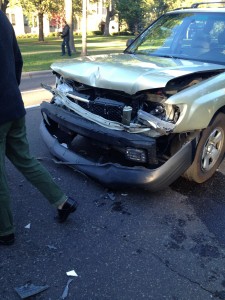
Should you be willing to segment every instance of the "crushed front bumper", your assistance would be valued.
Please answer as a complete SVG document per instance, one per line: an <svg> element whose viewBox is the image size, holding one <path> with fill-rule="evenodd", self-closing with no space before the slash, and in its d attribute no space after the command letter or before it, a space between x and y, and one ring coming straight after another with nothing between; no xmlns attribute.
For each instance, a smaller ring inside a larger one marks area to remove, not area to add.
<svg viewBox="0 0 225 300"><path fill-rule="evenodd" d="M141 166L129 167L114 163L104 163L94 162L87 158L70 150L60 143L56 137L52 136L45 125L44 121L42 121L40 128L42 137L52 155L56 157L63 162L65 162L77 170L78 170L110 188L120 189L126 187L140 187L148 190L155 191L160 190L167 187L185 172L191 164L193 160L193 152L195 141L189 142L182 147L179 151L161 166L154 169L150 169ZM66 112L62 109L48 103L44 102L41 105L42 113L45 113L64 126L66 121L71 126L75 126L72 113ZM83 125L76 129L80 135L84 131L84 136L87 136L95 131L99 136L104 135L105 139L110 139L110 135L107 135L108 130L101 132L102 128L98 125L96 123L93 128L85 129ZM144 136L142 141L135 141L135 135L132 136L134 140L130 139L128 134L126 139L122 141L133 146L136 143L146 144L145 138ZM119 143L121 141L115 136L122 133L113 131L114 136L113 139ZM152 145L150 142L150 151L154 152L155 146L152 138Z"/></svg>

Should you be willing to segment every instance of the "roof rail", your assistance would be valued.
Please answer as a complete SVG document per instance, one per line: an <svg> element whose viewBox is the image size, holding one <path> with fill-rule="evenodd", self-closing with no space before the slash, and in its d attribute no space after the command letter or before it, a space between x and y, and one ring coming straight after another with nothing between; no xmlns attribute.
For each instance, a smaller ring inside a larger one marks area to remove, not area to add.
<svg viewBox="0 0 225 300"><path fill-rule="evenodd" d="M191 6L191 8L198 8L199 5L210 4L225 4L225 1L215 1L217 2L212 1L210 2L205 2L193 3Z"/></svg>
<svg viewBox="0 0 225 300"><path fill-rule="evenodd" d="M188 6L190 7L181 7L173 9L174 10L179 10L186 9L190 9L192 7Z"/></svg>

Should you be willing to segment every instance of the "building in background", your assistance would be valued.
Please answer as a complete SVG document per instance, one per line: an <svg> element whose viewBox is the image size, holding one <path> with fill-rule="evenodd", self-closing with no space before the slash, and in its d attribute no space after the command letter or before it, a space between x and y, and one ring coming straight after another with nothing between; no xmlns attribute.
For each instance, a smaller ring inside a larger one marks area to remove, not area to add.
<svg viewBox="0 0 225 300"><path fill-rule="evenodd" d="M18 6L12 6L6 9L6 13L8 18L12 24L14 28L15 32L17 36L22 35L27 33L38 34L38 18L35 13L32 20L28 22L27 18L24 16L22 7ZM88 0L87 18L87 32L100 31L104 32L104 29L106 17L106 9L103 4L104 0L101 0L96 3L90 3ZM47 14L43 19L44 25L44 35L47 36L51 32L57 32L62 30L62 19L57 16L49 20ZM74 23L74 31L81 34L82 28L82 16L76 16ZM115 19L110 22L110 34L115 33L113 32L118 32L118 21Z"/></svg>

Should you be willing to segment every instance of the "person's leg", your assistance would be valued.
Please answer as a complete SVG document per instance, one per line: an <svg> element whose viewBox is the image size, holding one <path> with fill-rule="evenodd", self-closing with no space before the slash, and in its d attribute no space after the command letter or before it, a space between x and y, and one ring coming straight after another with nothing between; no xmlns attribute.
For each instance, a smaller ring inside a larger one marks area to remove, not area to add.
<svg viewBox="0 0 225 300"><path fill-rule="evenodd" d="M15 166L25 177L29 181L48 199L50 203L57 207L62 204L67 200L67 197L53 180L49 173L35 158L30 155L29 150L29 146L26 135L25 118L23 118L13 122L11 127L7 134L6 141L6 154L9 159Z"/></svg>
<svg viewBox="0 0 225 300"><path fill-rule="evenodd" d="M10 203L10 198L8 186L6 178L5 161L5 151L6 137L7 133L10 128L11 124L11 122L1 125L0 126L0 236L4 236L12 234L14 232L13 221L13 217L11 212Z"/></svg>
<svg viewBox="0 0 225 300"><path fill-rule="evenodd" d="M70 57L71 55L71 51L69 43L69 40L66 41L67 52Z"/></svg>
<svg viewBox="0 0 225 300"><path fill-rule="evenodd" d="M65 55L65 46L66 44L64 38L63 41L61 45L62 53L62 55Z"/></svg>

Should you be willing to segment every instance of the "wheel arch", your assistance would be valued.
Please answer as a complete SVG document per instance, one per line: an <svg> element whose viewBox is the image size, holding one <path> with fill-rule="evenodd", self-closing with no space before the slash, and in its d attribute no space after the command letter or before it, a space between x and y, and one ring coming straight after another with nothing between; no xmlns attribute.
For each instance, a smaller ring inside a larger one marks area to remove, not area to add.
<svg viewBox="0 0 225 300"><path fill-rule="evenodd" d="M192 164L186 171L183 175L186 179L200 183L207 181L216 171L222 160L224 156L225 150L225 112L221 109L216 112L211 120L209 124L205 129L201 131L195 152L195 156L194 160Z"/></svg>

